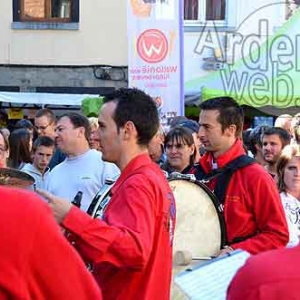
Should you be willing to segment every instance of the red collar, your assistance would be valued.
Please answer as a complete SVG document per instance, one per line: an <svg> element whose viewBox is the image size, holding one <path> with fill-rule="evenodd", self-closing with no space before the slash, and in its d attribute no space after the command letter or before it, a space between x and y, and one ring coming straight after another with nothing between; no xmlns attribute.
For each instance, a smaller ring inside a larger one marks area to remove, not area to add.
<svg viewBox="0 0 300 300"><path fill-rule="evenodd" d="M242 141L238 138L234 144L233 144L231 148L221 155L216 159L213 161L217 164L218 168L224 167L225 165L237 157L241 155L246 155L243 145ZM201 157L199 162L201 166L206 173L209 173L213 168L212 169L213 156L211 152L207 152Z"/></svg>
<svg viewBox="0 0 300 300"><path fill-rule="evenodd" d="M130 161L123 171L113 187L111 191L111 192L113 195L115 191L119 189L119 187L123 184L125 180L133 174L137 172L136 171L144 166L152 163L149 154L140 154Z"/></svg>

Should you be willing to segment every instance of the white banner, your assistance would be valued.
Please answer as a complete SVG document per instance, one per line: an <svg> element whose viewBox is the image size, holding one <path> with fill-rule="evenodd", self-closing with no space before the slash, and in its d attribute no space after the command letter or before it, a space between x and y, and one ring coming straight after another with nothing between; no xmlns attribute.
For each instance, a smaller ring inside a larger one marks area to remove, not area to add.
<svg viewBox="0 0 300 300"><path fill-rule="evenodd" d="M178 115L184 115L183 66L183 1L179 0L128 0L127 12L128 28L128 64L129 86L138 88L150 94L156 102L159 108L163 125L167 127L172 119Z"/></svg>

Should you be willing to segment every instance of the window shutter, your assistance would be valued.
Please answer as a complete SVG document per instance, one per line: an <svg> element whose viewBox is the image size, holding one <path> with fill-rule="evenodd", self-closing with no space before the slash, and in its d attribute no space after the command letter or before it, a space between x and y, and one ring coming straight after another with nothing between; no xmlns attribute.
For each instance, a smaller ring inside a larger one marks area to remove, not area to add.
<svg viewBox="0 0 300 300"><path fill-rule="evenodd" d="M13 22L17 22L20 21L21 7L21 0L13 0L13 11L12 9L13 13Z"/></svg>
<svg viewBox="0 0 300 300"><path fill-rule="evenodd" d="M79 8L80 4L79 2L81 1L77 0L72 0L71 5L71 22L78 23L79 23Z"/></svg>

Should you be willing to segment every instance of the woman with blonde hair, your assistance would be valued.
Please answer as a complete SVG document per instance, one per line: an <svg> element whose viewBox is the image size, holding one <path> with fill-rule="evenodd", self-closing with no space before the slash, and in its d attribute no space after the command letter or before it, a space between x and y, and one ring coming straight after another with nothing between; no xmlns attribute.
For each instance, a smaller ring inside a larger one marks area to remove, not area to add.
<svg viewBox="0 0 300 300"><path fill-rule="evenodd" d="M99 126L98 125L98 119L95 117L89 117L88 119L90 124L91 130L89 142L90 148L93 149L100 151L101 151L100 143L99 138L97 132Z"/></svg>
<svg viewBox="0 0 300 300"><path fill-rule="evenodd" d="M277 164L277 182L288 225L290 237L289 241L288 246L294 246L299 243L300 231L300 145L288 145L283 149Z"/></svg>

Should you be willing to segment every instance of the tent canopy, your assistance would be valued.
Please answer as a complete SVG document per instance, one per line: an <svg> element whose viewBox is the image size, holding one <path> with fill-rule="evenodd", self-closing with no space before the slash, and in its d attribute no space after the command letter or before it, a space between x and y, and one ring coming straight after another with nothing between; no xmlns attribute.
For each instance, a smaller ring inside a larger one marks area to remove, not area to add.
<svg viewBox="0 0 300 300"><path fill-rule="evenodd" d="M3 102L15 104L30 105L30 104L35 105L50 105L77 106L81 106L82 101L86 98L94 98L96 95L84 94L70 94L48 93L34 93L4 92L0 92L0 102Z"/></svg>

